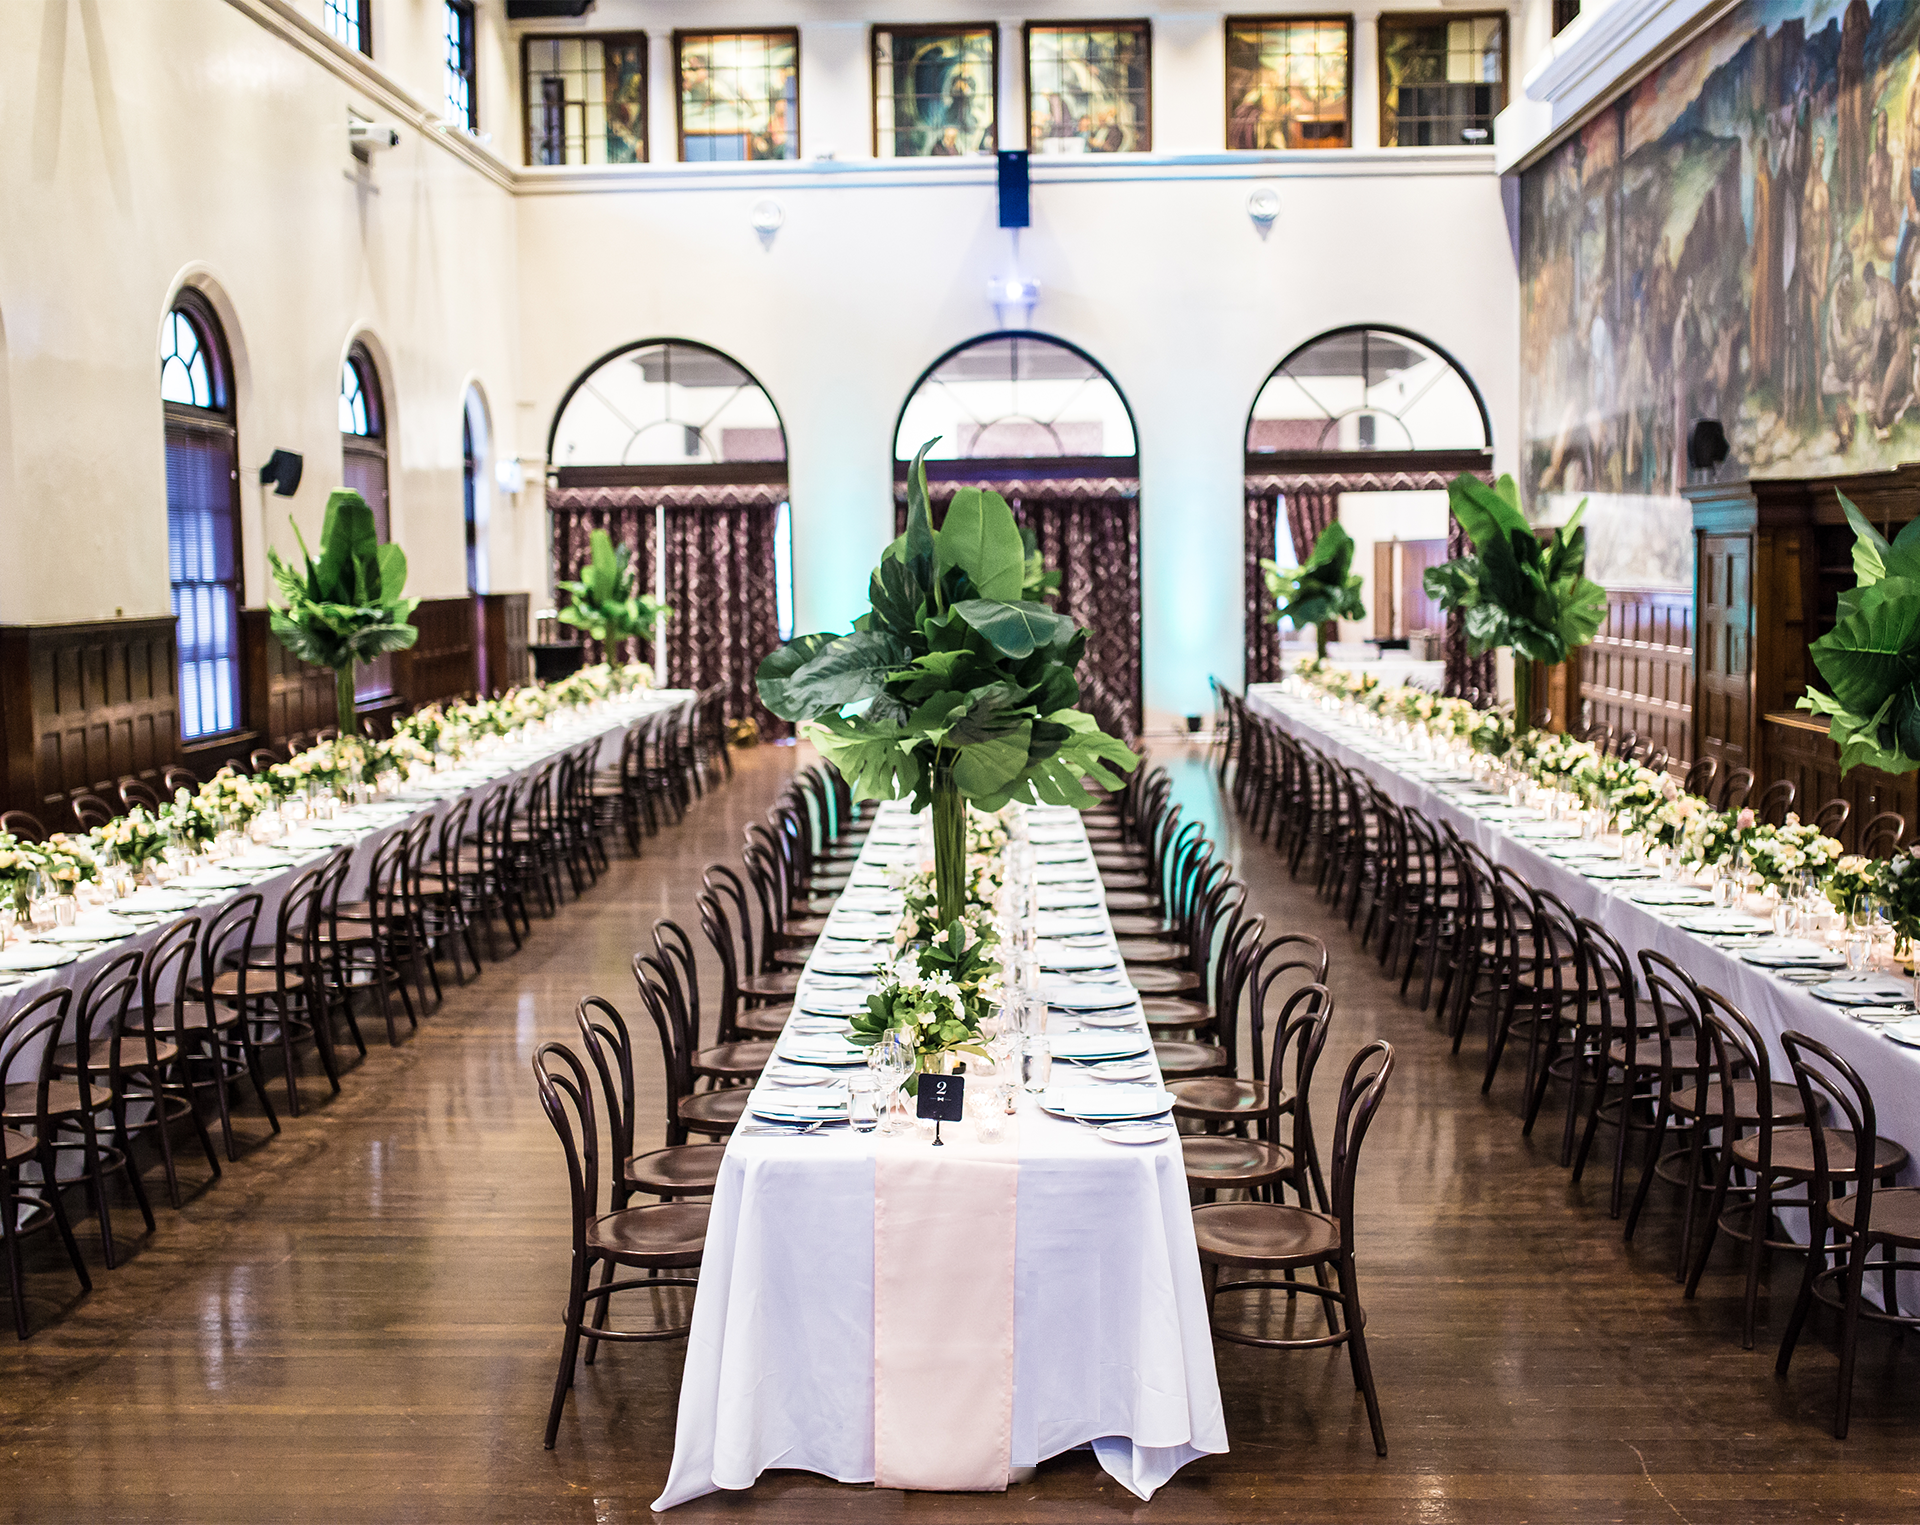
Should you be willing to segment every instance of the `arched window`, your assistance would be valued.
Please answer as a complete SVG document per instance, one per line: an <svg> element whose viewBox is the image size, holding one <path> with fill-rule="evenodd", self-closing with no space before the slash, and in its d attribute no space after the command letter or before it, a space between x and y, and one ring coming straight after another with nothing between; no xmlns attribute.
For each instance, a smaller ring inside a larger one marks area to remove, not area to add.
<svg viewBox="0 0 1920 1525"><path fill-rule="evenodd" d="M760 658L793 628L786 441L780 415L768 393L745 367L716 349L681 339L638 342L600 359L573 384L560 405L549 443L554 576L572 579L585 557L591 529L603 528L632 551L640 578L677 611L648 655L665 681L684 688L723 687L729 718L754 717L764 732L782 727L759 703L753 677Z"/></svg>
<svg viewBox="0 0 1920 1525"><path fill-rule="evenodd" d="M1280 632L1264 618L1271 604L1257 563L1267 557L1289 566L1305 558L1324 529L1347 508L1368 615L1367 637L1399 641L1439 628L1443 620L1422 591L1424 569L1459 552L1457 527L1450 524L1443 494L1447 483L1463 471L1487 474L1492 460L1489 414L1470 378L1446 352L1416 335L1383 326L1356 326L1330 331L1296 348L1269 374L1253 402L1246 430L1245 605L1248 682L1270 681L1281 674ZM1490 682L1487 672L1466 673L1464 643L1449 639L1449 691Z"/></svg>
<svg viewBox="0 0 1920 1525"><path fill-rule="evenodd" d="M340 374L338 407L343 453L342 484L364 497L374 515L378 536L383 542L391 539L385 402L377 369L366 345L356 340L350 347ZM391 656L381 656L358 668L356 678L356 696L361 699L378 698L392 693Z"/></svg>
<svg viewBox="0 0 1920 1525"><path fill-rule="evenodd" d="M219 321L203 295L190 289L183 291L161 325L160 386L165 415L169 564L172 605L178 623L179 709L182 739L190 741L231 731L239 725L238 611L242 593L236 436L230 367Z"/></svg>
<svg viewBox="0 0 1920 1525"><path fill-rule="evenodd" d="M1044 558L1064 576L1056 604L1094 632L1081 671L1085 705L1110 733L1133 737L1142 725L1141 594L1137 439L1130 408L1110 376L1093 358L1061 340L1025 332L988 335L955 347L929 367L906 399L895 433L896 523L904 527L906 476L914 454L927 440L939 437L928 457L928 480L937 518L959 485L989 486L1007 499L1021 525L1033 531Z"/></svg>

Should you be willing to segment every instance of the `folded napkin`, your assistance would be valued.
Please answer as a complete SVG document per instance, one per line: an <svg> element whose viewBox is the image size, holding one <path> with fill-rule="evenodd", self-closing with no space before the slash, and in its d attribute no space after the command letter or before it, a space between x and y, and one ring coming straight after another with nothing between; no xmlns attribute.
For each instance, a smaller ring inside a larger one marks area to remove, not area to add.
<svg viewBox="0 0 1920 1525"><path fill-rule="evenodd" d="M1913 1001L1914 989L1912 981L1885 975L1858 975L1838 978L1812 987L1810 992L1821 1000L1840 1005L1898 1005Z"/></svg>

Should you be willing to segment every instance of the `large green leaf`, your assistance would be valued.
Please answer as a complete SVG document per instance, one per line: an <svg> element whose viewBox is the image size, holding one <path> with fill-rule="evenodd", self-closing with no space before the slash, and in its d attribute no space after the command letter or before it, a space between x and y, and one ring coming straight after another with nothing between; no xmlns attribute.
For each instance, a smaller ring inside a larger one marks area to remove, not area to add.
<svg viewBox="0 0 1920 1525"><path fill-rule="evenodd" d="M1024 690L1003 682L986 686L970 696L965 710L948 729L946 744L970 749L983 743L997 741L1024 729L1033 717Z"/></svg>
<svg viewBox="0 0 1920 1525"><path fill-rule="evenodd" d="M1868 766L1894 775L1920 770L1920 756L1881 746L1882 715L1894 702L1891 697L1883 711L1872 717L1863 717L1847 710L1831 696L1810 688L1797 702L1797 708L1829 718L1829 737L1839 749L1839 765L1843 774L1856 766Z"/></svg>
<svg viewBox="0 0 1920 1525"><path fill-rule="evenodd" d="M993 738L961 747L955 756L952 766L956 783L965 795L980 801L982 809L998 809L986 802L1001 795L1027 767L1030 720L1023 719L1013 729Z"/></svg>
<svg viewBox="0 0 1920 1525"><path fill-rule="evenodd" d="M1886 561L1891 549L1888 543L1868 521L1854 503L1844 493L1835 493L1856 536L1852 557L1858 587L1865 588L1874 585L1887 575Z"/></svg>
<svg viewBox="0 0 1920 1525"><path fill-rule="evenodd" d="M1556 589L1560 599L1559 617L1555 630L1566 647L1573 648L1590 643L1597 634L1605 619L1608 602L1606 589L1581 576L1563 590Z"/></svg>
<svg viewBox="0 0 1920 1525"><path fill-rule="evenodd" d="M1007 657L1024 658L1038 649L1052 646L1069 638L1078 627L1070 617L1057 614L1043 605L1018 602L975 599L958 602L952 611Z"/></svg>
<svg viewBox="0 0 1920 1525"><path fill-rule="evenodd" d="M785 679L784 697L786 704L809 715L818 715L874 697L880 692L888 674L910 661L912 653L900 639L885 631L859 632L831 640Z"/></svg>
<svg viewBox="0 0 1920 1525"><path fill-rule="evenodd" d="M1489 486L1471 474L1461 473L1448 486L1450 512L1463 528L1476 549L1484 552L1487 542L1504 538L1517 528L1531 534L1531 528L1518 508L1517 495L1510 476L1502 476L1498 489Z"/></svg>
<svg viewBox="0 0 1920 1525"><path fill-rule="evenodd" d="M909 472L907 525L902 540L900 556L913 572L916 580L930 591L930 596L937 601L939 597L935 567L936 559L934 533L932 528L924 462L928 452L940 437L936 436L924 443L916 453Z"/></svg>
<svg viewBox="0 0 1920 1525"><path fill-rule="evenodd" d="M794 675L837 638L829 633L815 633L797 638L775 649L763 658L756 673L756 685L762 701L772 713L783 719L793 721L811 718L812 711L794 697L789 686Z"/></svg>
<svg viewBox="0 0 1920 1525"><path fill-rule="evenodd" d="M914 634L929 592L927 586L921 582L910 563L888 555L879 562L870 579L869 597L872 611L882 627L903 638Z"/></svg>
<svg viewBox="0 0 1920 1525"><path fill-rule="evenodd" d="M942 576L953 567L965 572L978 599L1011 602L1019 600L1025 569L1025 550L1009 505L997 494L972 487L956 490L936 539L937 573Z"/></svg>
<svg viewBox="0 0 1920 1525"><path fill-rule="evenodd" d="M1911 684L1920 673L1920 584L1911 580L1887 578L1863 590L1851 614L1809 647L1816 666L1842 707L1859 714L1875 714L1893 694Z"/></svg>
<svg viewBox="0 0 1920 1525"><path fill-rule="evenodd" d="M1427 597L1435 601L1443 611L1468 608L1483 601L1478 562L1471 558L1461 558L1427 568L1423 576L1422 587Z"/></svg>
<svg viewBox="0 0 1920 1525"><path fill-rule="evenodd" d="M803 734L843 776L857 799L894 799L913 794L921 783L924 770L906 734L897 727L831 715L803 726Z"/></svg>

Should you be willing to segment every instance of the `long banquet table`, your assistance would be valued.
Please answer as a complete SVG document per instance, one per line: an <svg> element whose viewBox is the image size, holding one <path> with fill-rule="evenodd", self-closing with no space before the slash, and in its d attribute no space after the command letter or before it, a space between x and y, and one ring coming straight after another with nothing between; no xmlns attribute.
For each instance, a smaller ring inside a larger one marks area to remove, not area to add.
<svg viewBox="0 0 1920 1525"><path fill-rule="evenodd" d="M1432 769L1414 754L1344 720L1320 703L1292 695L1279 684L1248 686L1249 707L1298 734L1344 765L1364 770L1394 802L1448 821L1462 837L1606 929L1630 952L1649 947L1676 960L1704 985L1719 991L1750 1018L1768 1041L1775 1080L1791 1080L1778 1035L1793 1030L1830 1046L1859 1071L1871 1090L1882 1134L1920 1152L1920 1052L1888 1039L1879 1028L1852 1019L1845 1010L1741 958L1738 950L1675 925L1695 911L1638 904L1629 898L1634 881L1597 882L1507 828L1458 804L1419 771ZM1920 1177L1911 1161L1901 1179L1910 1182Z"/></svg>
<svg viewBox="0 0 1920 1525"><path fill-rule="evenodd" d="M510 737L498 747L403 789L393 800L346 810L322 830L297 827L287 834L281 851L257 851L210 872L202 881L180 881L177 888L196 902L192 909L146 917L133 935L73 945L74 959L58 967L23 975L0 974L0 1024L47 990L66 985L78 993L102 966L130 950L151 947L180 916L192 914L211 919L241 894L259 893L263 899L258 936L271 937L278 906L294 879L342 845L351 842L356 848L348 882L349 895L364 884L370 862L381 841L415 823L422 812L443 814L462 798L544 765L554 757L592 740L600 766L617 761L624 732L637 720L694 698L690 690L654 689L626 695L578 712L562 711L545 721L535 734ZM92 924L109 925L98 910L86 910L75 923L81 933Z"/></svg>
<svg viewBox="0 0 1920 1525"><path fill-rule="evenodd" d="M1078 1123L1050 1116L1021 1092L1017 1117L1007 1118L1007 1156L1018 1155L1011 1295L1011 1409L1004 1455L1010 1468L1025 1468L1088 1444L1108 1474L1144 1499L1191 1459L1228 1448L1180 1146L1174 1135L1148 1146L1119 1146ZM857 1135L842 1125L807 1135L756 1131L751 1121L730 1139L713 1201L686 1356L672 1469L656 1510L721 1489L748 1489L766 1468L800 1468L853 1484L876 1480L876 1173L904 1159L931 1162L930 1139L910 1125L903 1136ZM902 902L887 873L919 852L903 842L904 806L885 805L804 973L794 1008L847 1006L871 981L821 967L856 968L859 948ZM1041 872L1041 934L1049 932L1049 911L1083 905L1118 960L1089 845L1074 813L1032 811L1072 841ZM755 1104L807 1081L794 1018L755 1092ZM1135 1032L1159 1085L1138 997L1128 990ZM896 1268L893 1249L881 1248L880 1281ZM970 1122L946 1132L963 1145L975 1130ZM1072 1026L1056 1009L1051 1030ZM938 1199L917 1206L938 1216Z"/></svg>

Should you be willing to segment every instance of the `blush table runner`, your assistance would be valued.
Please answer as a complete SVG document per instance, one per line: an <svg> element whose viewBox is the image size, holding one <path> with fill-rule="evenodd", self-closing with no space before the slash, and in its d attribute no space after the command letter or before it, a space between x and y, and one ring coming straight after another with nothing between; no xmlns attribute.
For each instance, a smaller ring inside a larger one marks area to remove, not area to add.
<svg viewBox="0 0 1920 1525"><path fill-rule="evenodd" d="M682 1381L673 1459L657 1510L719 1490L749 1489L765 1469L805 1469L843 1482L954 1490L1004 1488L1007 1473L1088 1446L1108 1474L1144 1500L1194 1458L1228 1449L1180 1147L1175 1138L1142 1148L1110 1144L1085 1126L1046 1115L1024 1093L1000 1140L977 1156L999 1164L962 1187L959 1174L895 1161L957 1152L910 1131L889 1139L830 1129L803 1137L737 1132L730 1141L715 1193ZM945 1277L906 1315L967 1373L959 1380L937 1367L901 1395L895 1279L921 1256L893 1257L904 1210L923 1215L909 1230L935 1244L964 1244L964 1307L939 1306L955 1289ZM905 829L904 807L885 805L853 878L856 907L837 908L828 929L873 915L882 837ZM806 1067L787 1062L785 1035L755 1097L806 1077ZM1055 833L1070 831L1093 872L1077 817L1034 812ZM808 967L795 1009L833 984ZM1008 1236L1003 1178L1014 1176ZM949 1140L971 1139L971 1126L942 1130ZM984 1211L992 1223L991 1238L973 1222ZM997 1376L1011 1358L1011 1387Z"/></svg>

